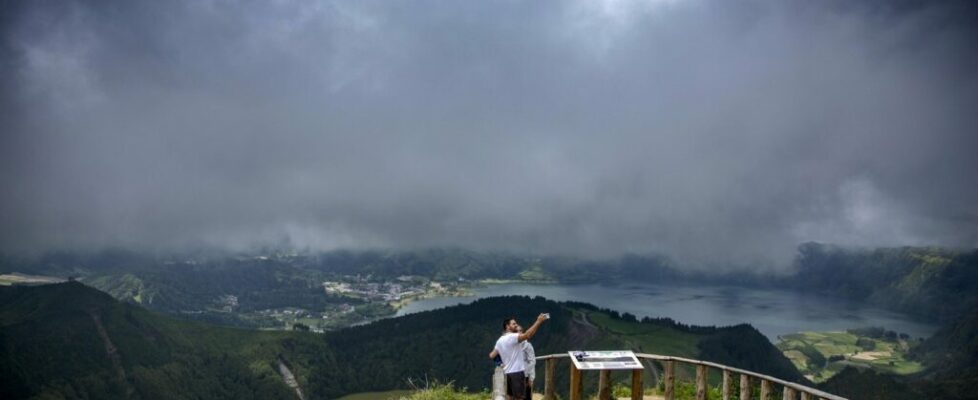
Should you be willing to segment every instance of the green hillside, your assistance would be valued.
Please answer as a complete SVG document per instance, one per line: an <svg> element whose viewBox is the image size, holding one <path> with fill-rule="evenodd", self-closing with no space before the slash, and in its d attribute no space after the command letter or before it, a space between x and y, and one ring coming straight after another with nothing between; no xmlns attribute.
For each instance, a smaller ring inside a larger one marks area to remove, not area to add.
<svg viewBox="0 0 978 400"><path fill-rule="evenodd" d="M789 284L800 290L814 291L838 297L843 297L866 302L919 317L944 323L956 320L978 304L978 250L962 251L941 248L911 247L864 249L853 249L815 243L807 243L800 246L795 263L798 270L797 274L789 278Z"/></svg>
<svg viewBox="0 0 978 400"><path fill-rule="evenodd" d="M923 377L923 390L931 398L978 398L978 308L974 308L963 317L940 330L933 336L914 349L912 355L929 365L933 366Z"/></svg>
<svg viewBox="0 0 978 400"><path fill-rule="evenodd" d="M280 339L273 333L242 331L184 322L150 313L136 306L117 302L108 295L75 282L35 287L11 287L0 290L0 380L0 398L15 399L32 397L69 398L168 398L287 399L293 396L274 370L273 359L261 358L263 342L273 343Z"/></svg>
<svg viewBox="0 0 978 400"><path fill-rule="evenodd" d="M534 340L538 354L560 353L573 349L611 349L622 348L708 359L793 380L801 380L800 375L761 334L748 326L724 328L686 326L669 320L642 320L578 303L556 303L542 298L510 297L483 299L471 304L420 313L326 334L256 331L219 327L155 314L132 304L118 302L106 294L75 282L54 285L0 288L0 397L12 399L29 398L294 398L295 392L286 385L278 370L281 363L293 372L306 399L335 398L351 393L407 388L408 378L436 380L479 391L487 386L491 365L486 356L498 334L502 316L514 315L525 323L542 310L553 315ZM558 387L566 387L565 368L559 368Z"/></svg>
<svg viewBox="0 0 978 400"><path fill-rule="evenodd" d="M956 399L962 397L930 397L922 396L917 389L900 379L891 375L881 374L871 370L848 366L824 383L819 385L819 389L855 400L904 400L927 399Z"/></svg>
<svg viewBox="0 0 978 400"><path fill-rule="evenodd" d="M858 363L850 363L826 381L819 385L820 389L854 399L978 399L978 309L972 309L962 317L939 330L934 336L910 348L909 353L900 356L905 362L922 364L926 367L921 371L905 376L883 373L874 370L887 370ZM844 351L849 347L844 338L838 338L839 348ZM900 368L899 363L894 363L896 368Z"/></svg>

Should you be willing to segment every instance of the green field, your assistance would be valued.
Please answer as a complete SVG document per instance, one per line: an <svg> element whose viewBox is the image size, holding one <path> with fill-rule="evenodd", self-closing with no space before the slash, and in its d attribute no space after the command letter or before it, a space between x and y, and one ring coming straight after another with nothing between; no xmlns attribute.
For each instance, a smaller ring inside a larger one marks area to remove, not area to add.
<svg viewBox="0 0 978 400"><path fill-rule="evenodd" d="M783 336L777 346L796 367L810 379L816 382L825 381L843 369L847 365L871 369L880 372L902 375L915 373L921 371L923 367L919 362L906 359L911 344L904 340L894 340L876 339L845 332L803 332L795 334ZM835 360L829 360L834 356Z"/></svg>
<svg viewBox="0 0 978 400"><path fill-rule="evenodd" d="M596 325L615 335L618 339L628 343L630 348L640 352L687 357L694 358L698 353L697 344L698 338L694 335L664 326L651 324L638 324L617 319L611 318L608 314L600 312L589 312L586 317Z"/></svg>

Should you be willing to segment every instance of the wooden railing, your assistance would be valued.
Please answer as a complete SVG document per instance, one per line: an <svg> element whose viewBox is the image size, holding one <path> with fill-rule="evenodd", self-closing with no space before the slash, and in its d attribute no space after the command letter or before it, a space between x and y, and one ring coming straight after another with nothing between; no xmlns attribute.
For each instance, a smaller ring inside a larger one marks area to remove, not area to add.
<svg viewBox="0 0 978 400"><path fill-rule="evenodd" d="M834 395L812 388L754 372L705 361L677 357L652 354L635 353L640 360L652 360L662 362L664 371L663 380L665 400L675 400L676 363L696 366L696 400L708 400L707 376L711 368L722 372L722 400L733 400L733 380L735 374L739 376L740 383L739 400L752 400L752 384L759 381L760 400L771 400L776 387L781 387L783 400L810 400L822 399L827 400L847 400L846 398ZM569 358L569 354L552 354L535 358L539 361L545 361L545 383L544 400L556 400L555 376L557 359ZM611 388L611 380L608 371L601 371L598 392L600 400L610 400ZM572 372L570 400L581 400L582 379L572 379L576 375ZM637 370L639 374L632 384L632 400L642 400L641 370Z"/></svg>

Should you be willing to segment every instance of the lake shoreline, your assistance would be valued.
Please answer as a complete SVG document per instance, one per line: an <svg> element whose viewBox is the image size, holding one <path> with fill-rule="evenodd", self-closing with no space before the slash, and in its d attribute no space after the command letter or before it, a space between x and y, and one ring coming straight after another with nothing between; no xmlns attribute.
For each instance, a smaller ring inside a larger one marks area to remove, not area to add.
<svg viewBox="0 0 978 400"><path fill-rule="evenodd" d="M666 285L629 282L621 283L538 283L491 281L468 287L472 295L460 296L434 296L410 301L398 308L393 317L459 304L467 304L480 298L502 296L540 296L556 301L579 301L620 312L629 312L639 317L670 318L685 324L708 326L725 326L749 323L775 343L778 336L807 331L824 332L876 326L908 334L916 338L931 336L940 326L904 314L857 302L770 288L744 288L739 286L702 284Z"/></svg>

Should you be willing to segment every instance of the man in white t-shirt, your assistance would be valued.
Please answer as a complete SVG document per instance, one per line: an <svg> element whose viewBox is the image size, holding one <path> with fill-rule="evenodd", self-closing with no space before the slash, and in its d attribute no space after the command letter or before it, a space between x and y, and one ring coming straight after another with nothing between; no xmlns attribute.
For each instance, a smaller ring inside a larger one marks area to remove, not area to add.
<svg viewBox="0 0 978 400"><path fill-rule="evenodd" d="M526 384L525 363L522 343L531 338L535 335L540 325L549 318L549 314L540 314L532 326L523 333L518 332L519 326L514 318L508 318L503 321L504 333L497 341L494 348L489 357L494 359L497 354L501 357L507 382L507 394L514 400L521 400L525 399Z"/></svg>

